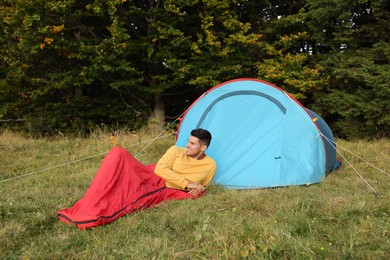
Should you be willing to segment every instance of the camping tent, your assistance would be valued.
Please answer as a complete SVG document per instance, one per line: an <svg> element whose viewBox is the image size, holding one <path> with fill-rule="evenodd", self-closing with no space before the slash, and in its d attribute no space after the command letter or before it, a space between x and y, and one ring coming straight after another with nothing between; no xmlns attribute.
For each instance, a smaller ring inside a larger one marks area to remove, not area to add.
<svg viewBox="0 0 390 260"><path fill-rule="evenodd" d="M214 183L230 188L242 189L300 185L320 182L331 171L339 166L336 156L335 146L327 144L328 138L333 141L333 136L327 124L315 113L305 108L290 95L274 85L261 80L244 78L229 81L216 86L209 90L197 99L187 110L180 119L177 135L177 146L185 146L192 129L201 128L209 130L213 136L211 144L206 153L217 161L217 171L214 179Z"/></svg>

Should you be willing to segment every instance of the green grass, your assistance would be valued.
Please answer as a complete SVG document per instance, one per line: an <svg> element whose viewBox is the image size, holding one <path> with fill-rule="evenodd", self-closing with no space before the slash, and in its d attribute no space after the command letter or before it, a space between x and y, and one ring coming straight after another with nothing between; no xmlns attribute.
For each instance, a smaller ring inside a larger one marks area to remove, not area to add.
<svg viewBox="0 0 390 260"><path fill-rule="evenodd" d="M390 259L390 223L389 176L368 165L347 152L342 152L359 173L381 196L377 197L351 166L345 163L341 170L331 174L322 183L306 187L296 187L250 190L231 190L213 186L206 196L196 200L166 202L152 208L123 217L111 224L83 231L64 224L57 219L56 213L59 209L72 206L75 201L80 198L88 187L104 155L112 146L109 134L97 133L86 139L61 137L49 139L33 139L9 132L3 132L0 136L0 259L103 259L281 259ZM130 134L118 134L118 141L135 155L144 150L136 157L145 164L156 162L165 150L174 143L174 135L159 139L148 145L156 135L152 133ZM348 142L340 139L339 144L388 173L389 169L390 140ZM72 162L89 156L93 158ZM19 178L14 178L27 173L32 173Z"/></svg>

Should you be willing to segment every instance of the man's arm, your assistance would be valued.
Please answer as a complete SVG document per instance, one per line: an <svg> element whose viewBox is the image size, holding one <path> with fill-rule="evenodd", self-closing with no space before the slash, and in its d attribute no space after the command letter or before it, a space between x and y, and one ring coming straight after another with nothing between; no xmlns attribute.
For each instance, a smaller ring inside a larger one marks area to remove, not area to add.
<svg viewBox="0 0 390 260"><path fill-rule="evenodd" d="M206 178L202 183L190 182L188 184L186 188L188 191L189 189L189 194L194 195L192 196L197 196L199 195L207 189L207 185L211 182L216 172L216 166L214 163L214 167L211 169Z"/></svg>
<svg viewBox="0 0 390 260"><path fill-rule="evenodd" d="M155 169L155 174L157 175L166 181L175 185L179 187L184 190L190 182L187 180L182 176L176 172L172 170L172 167L176 156L178 151L178 147L174 146L170 147L167 151L161 158L158 162Z"/></svg>
<svg viewBox="0 0 390 260"><path fill-rule="evenodd" d="M186 188L188 191L189 189L189 194L194 195L192 196L197 196L203 192L207 189L207 185L209 185L213 178L216 172L216 165L214 161L213 167L210 170L205 180L200 183L193 182L189 182Z"/></svg>
<svg viewBox="0 0 390 260"><path fill-rule="evenodd" d="M212 169L210 171L205 180L204 181L203 180L201 184L205 187L209 185L213 178L216 172L216 164L214 164Z"/></svg>

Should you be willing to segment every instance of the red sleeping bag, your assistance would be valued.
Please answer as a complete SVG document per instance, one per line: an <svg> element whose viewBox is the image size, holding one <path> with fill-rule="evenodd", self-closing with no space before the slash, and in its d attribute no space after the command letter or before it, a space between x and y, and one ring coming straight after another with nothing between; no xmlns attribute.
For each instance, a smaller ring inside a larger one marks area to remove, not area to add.
<svg viewBox="0 0 390 260"><path fill-rule="evenodd" d="M110 223L122 216L141 209L151 207L163 201L196 198L183 191L164 187L164 180L154 173L154 165L146 166L139 162L126 150L119 147L114 147L106 156L103 161L90 186L82 198L75 203L71 208L59 210L57 214L61 221L68 224L74 223L79 229L83 229Z"/></svg>

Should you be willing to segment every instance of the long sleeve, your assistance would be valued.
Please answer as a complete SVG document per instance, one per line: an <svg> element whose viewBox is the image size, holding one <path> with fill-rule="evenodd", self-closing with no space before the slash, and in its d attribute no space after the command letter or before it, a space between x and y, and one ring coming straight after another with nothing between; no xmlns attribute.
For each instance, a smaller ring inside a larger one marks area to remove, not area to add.
<svg viewBox="0 0 390 260"><path fill-rule="evenodd" d="M216 172L216 164L215 167L211 168L210 171L207 176L205 180L201 183L204 187L209 185L211 182Z"/></svg>
<svg viewBox="0 0 390 260"><path fill-rule="evenodd" d="M211 181L216 171L216 163L211 157L207 156L200 160L193 159L192 157L186 155L186 150L187 149L175 146L171 146L159 161L156 166L155 171L156 175L157 175L164 179L166 187L180 189L184 190L189 182L195 182L200 183L204 186L208 185Z"/></svg>
<svg viewBox="0 0 390 260"><path fill-rule="evenodd" d="M167 151L159 161L156 166L155 171L155 173L166 181L182 189L185 189L188 184L189 181L185 179L186 178L176 172L172 169L176 159L179 151L178 147L174 146L170 147Z"/></svg>

